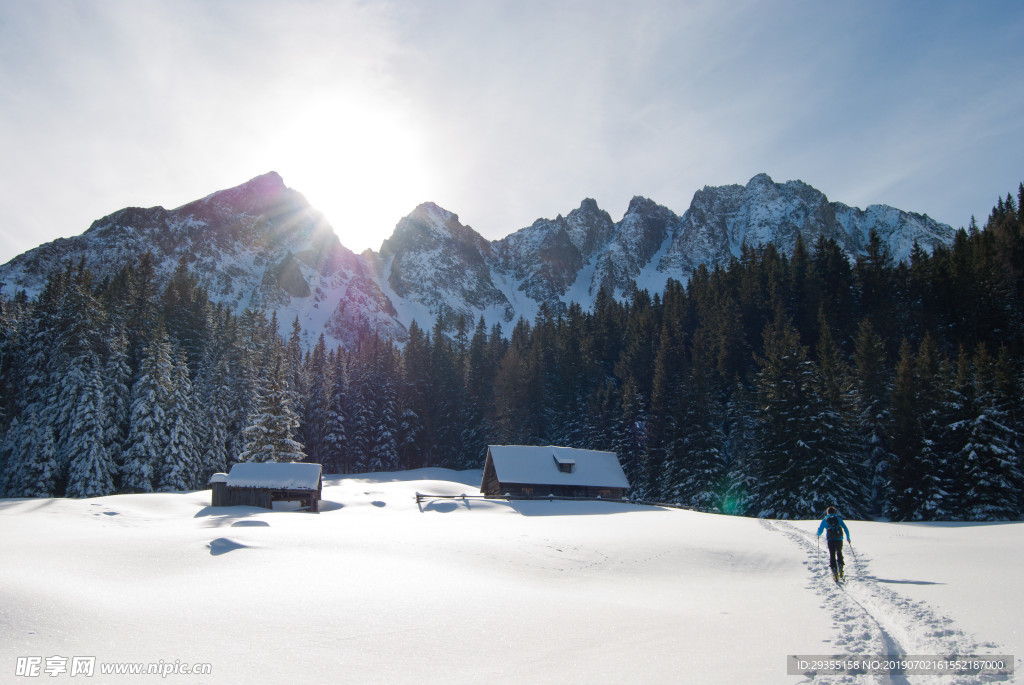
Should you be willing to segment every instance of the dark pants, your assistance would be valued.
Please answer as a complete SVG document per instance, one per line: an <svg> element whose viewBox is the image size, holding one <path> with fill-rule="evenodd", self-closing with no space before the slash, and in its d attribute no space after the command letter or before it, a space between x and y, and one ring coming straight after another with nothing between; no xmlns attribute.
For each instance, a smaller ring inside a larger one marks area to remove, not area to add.
<svg viewBox="0 0 1024 685"><path fill-rule="evenodd" d="M840 571L844 568L843 547L843 541L840 537L839 539L831 539L827 540L830 560L829 563L830 567L833 572Z"/></svg>

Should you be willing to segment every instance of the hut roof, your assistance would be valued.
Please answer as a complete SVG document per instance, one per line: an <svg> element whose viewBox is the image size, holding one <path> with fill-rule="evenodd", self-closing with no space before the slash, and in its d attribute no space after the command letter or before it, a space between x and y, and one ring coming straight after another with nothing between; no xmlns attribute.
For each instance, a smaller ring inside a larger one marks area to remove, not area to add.
<svg viewBox="0 0 1024 685"><path fill-rule="evenodd" d="M250 487L301 490L317 490L320 485L322 468L320 464L285 462L245 462L235 464L231 469L226 482L229 487Z"/></svg>
<svg viewBox="0 0 1024 685"><path fill-rule="evenodd" d="M488 449L498 480L503 483L558 485L596 487L629 488L629 484L615 453L611 452L551 446L491 445Z"/></svg>

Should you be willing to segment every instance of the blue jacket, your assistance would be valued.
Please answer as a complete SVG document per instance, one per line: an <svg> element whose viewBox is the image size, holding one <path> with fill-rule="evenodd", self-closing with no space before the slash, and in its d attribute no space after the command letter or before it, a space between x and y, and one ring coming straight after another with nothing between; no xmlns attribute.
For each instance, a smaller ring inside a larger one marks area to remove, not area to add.
<svg viewBox="0 0 1024 685"><path fill-rule="evenodd" d="M825 516L822 520L817 532L818 537L827 529L828 516L834 516L830 514ZM848 543L850 540L850 533L848 528L842 519L838 514L834 514L838 520L841 527L846 532L846 536Z"/></svg>

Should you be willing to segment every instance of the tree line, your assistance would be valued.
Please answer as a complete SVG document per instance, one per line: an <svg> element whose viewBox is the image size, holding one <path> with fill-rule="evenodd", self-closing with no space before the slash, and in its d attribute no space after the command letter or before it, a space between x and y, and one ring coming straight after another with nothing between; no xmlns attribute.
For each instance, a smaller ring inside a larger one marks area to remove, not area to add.
<svg viewBox="0 0 1024 685"><path fill-rule="evenodd" d="M906 262L894 263L875 233L864 255L851 262L835 242L822 237L782 255L773 245L747 246L728 265L698 268L686 285L670 280L662 294L638 290L622 300L600 291L592 308L542 306L534 321L518 320L507 334L500 324L439 317L428 332L413 322L403 348L364 330L349 349L304 345L297 319L284 337L275 316L253 310L238 314L212 302L183 262L161 288L150 254L101 283L79 262L53 274L38 297L0 298L0 492L10 497L95 496L121 492L177 491L204 488L210 475L240 461L305 460L321 463L330 474L427 468L480 468L487 444L554 444L616 451L638 498L756 516L810 517L834 503L846 516L899 520L1003 520L1020 518L1024 503L1020 450L1024 433L1021 355L1024 350L1024 183L1016 197L1000 198L982 229L974 222L957 232L952 245L928 253L916 246Z"/></svg>

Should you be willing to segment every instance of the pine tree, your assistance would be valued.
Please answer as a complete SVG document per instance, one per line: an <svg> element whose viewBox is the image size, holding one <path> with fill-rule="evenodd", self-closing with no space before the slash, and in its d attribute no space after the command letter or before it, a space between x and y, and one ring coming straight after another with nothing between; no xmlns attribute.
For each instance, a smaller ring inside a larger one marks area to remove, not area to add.
<svg viewBox="0 0 1024 685"><path fill-rule="evenodd" d="M956 509L958 496L955 467L951 460L958 444L962 444L963 419L965 415L963 398L953 397L950 388L952 372L930 335L926 335L918 349L915 367L920 417L923 438L920 456L921 470L918 475L922 496L911 518L922 520L948 520Z"/></svg>
<svg viewBox="0 0 1024 685"><path fill-rule="evenodd" d="M269 386L264 393L257 394L247 425L243 430L244 446L239 458L242 462L299 462L305 459L302 445L294 437L298 428L299 420L292 403L292 395L288 387L285 364L282 353L275 359L273 370L268 379Z"/></svg>
<svg viewBox="0 0 1024 685"><path fill-rule="evenodd" d="M330 355L328 361L332 368L332 391L327 420L327 431L324 442L324 448L329 471L335 473L353 473L352 462L349 456L348 441L349 406L348 373L344 352L339 350Z"/></svg>
<svg viewBox="0 0 1024 685"><path fill-rule="evenodd" d="M656 498L658 494L658 477L660 464L652 458L650 451L649 419L645 399L634 386L632 379L628 379L623 387L621 394L621 403L613 429L612 444L631 486L631 494L634 498L642 500Z"/></svg>
<svg viewBox="0 0 1024 685"><path fill-rule="evenodd" d="M700 509L719 510L728 488L727 469L725 454L725 435L722 427L725 421L725 409L717 398L710 376L710 369L703 357L699 345L695 345L692 354L692 361L689 372L678 393L679 409L675 412L679 417L670 451L676 465L674 491L665 493L670 499Z"/></svg>
<svg viewBox="0 0 1024 685"><path fill-rule="evenodd" d="M303 362L302 329L297 315L292 324L292 332L284 351L286 360L286 377L289 390L292 396L292 407L301 419L306 416L306 405L309 400L311 380L307 372L306 366Z"/></svg>
<svg viewBox="0 0 1024 685"><path fill-rule="evenodd" d="M131 371L128 351L129 345L127 334L121 326L112 327L109 337L108 352L103 371L104 385L104 407L108 428L105 440L108 455L119 471L128 435L131 407Z"/></svg>
<svg viewBox="0 0 1024 685"><path fill-rule="evenodd" d="M199 382L201 400L197 408L199 415L197 432L200 437L200 461L198 486L207 483L212 474L228 471L228 441L230 394L228 361L222 357L214 362L208 358ZM210 369L210 363L216 364Z"/></svg>
<svg viewBox="0 0 1024 685"><path fill-rule="evenodd" d="M911 517L922 497L918 476L923 465L920 462L920 453L923 436L917 412L917 394L912 346L905 338L900 349L892 398L892 462L887 469L889 480L887 489L889 493L887 516L894 520L907 520Z"/></svg>
<svg viewBox="0 0 1024 685"><path fill-rule="evenodd" d="M862 317L868 317L875 329L886 339L893 339L893 267L892 260L877 231L870 229L866 256L858 257L854 271L861 307Z"/></svg>
<svg viewBox="0 0 1024 685"><path fill-rule="evenodd" d="M397 444L398 424L395 383L397 372L397 362L394 348L375 337L365 351L368 357L364 360L365 366L361 375L360 404L361 411L357 412L359 423L355 428L355 438L362 452L358 465L360 472L379 472L397 469L398 460Z"/></svg>
<svg viewBox="0 0 1024 685"><path fill-rule="evenodd" d="M160 464L167 454L169 442L170 424L168 409L173 400L173 369L170 344L163 326L158 325L151 341L144 350L138 374L132 388L131 398L132 402L129 434L122 469L122 491L146 493L153 491L159 485L158 476Z"/></svg>
<svg viewBox="0 0 1024 685"><path fill-rule="evenodd" d="M25 415L25 422L14 421L5 435L3 449L7 456L8 481L6 488L6 497L51 497L55 495L57 474L57 463L55 442L51 428L41 420L40 414L30 413Z"/></svg>
<svg viewBox="0 0 1024 685"><path fill-rule="evenodd" d="M92 356L84 383L79 388L80 392L75 409L72 427L67 439L70 458L67 491L67 497L94 497L113 494L116 465L108 450L107 441L109 430L105 408L104 389L100 373L100 361Z"/></svg>
<svg viewBox="0 0 1024 685"><path fill-rule="evenodd" d="M871 474L865 447L860 441L855 427L857 420L855 392L850 372L833 337L822 305L819 314L819 338L816 350L818 359L812 397L813 414L811 423L809 444L813 445L815 465L807 489L808 494L807 505L810 511L823 512L827 506L834 505L846 516L853 518L863 518L867 512L866 499Z"/></svg>
<svg viewBox="0 0 1024 685"><path fill-rule="evenodd" d="M166 413L168 430L166 451L164 457L158 465L156 482L160 491L168 492L193 490L206 483L200 483L201 462L196 440L198 433L195 423L193 388L189 374L185 353L179 349L173 362L171 381L171 393Z"/></svg>
<svg viewBox="0 0 1024 685"><path fill-rule="evenodd" d="M999 393L999 369L983 345L978 347L973 358L973 386L974 404L967 428L968 437L955 461L962 468L961 481L963 485L963 518L974 521L1013 520L1020 516L1018 485L1021 481L1017 453L1014 448L1015 435L1010 425L1010 417Z"/></svg>
<svg viewBox="0 0 1024 685"><path fill-rule="evenodd" d="M941 518L948 503L943 485L946 479L946 461L937 447L946 427L941 410L940 364L937 351L930 337L926 337L915 356L909 342L905 340L901 347L892 397L892 463L889 468L889 517L895 520L929 520Z"/></svg>
<svg viewBox="0 0 1024 685"><path fill-rule="evenodd" d="M494 403L495 407L497 442L504 444L528 444L534 432L532 419L530 378L524 356L528 344L525 325L517 325L517 330L521 331L507 349L498 367L494 382Z"/></svg>
<svg viewBox="0 0 1024 685"><path fill-rule="evenodd" d="M333 380L331 374L332 370L328 363L325 340L323 334L321 334L306 364L305 376L308 380L308 398L303 404L303 416L300 435L310 460L314 462L324 464L326 459L325 448L330 401Z"/></svg>
<svg viewBox="0 0 1024 685"><path fill-rule="evenodd" d="M758 476L758 487L752 494L755 515L782 518L805 516L817 512L819 493L810 489L820 468L818 449L813 436L816 411L813 389L814 367L807 357L807 350L800 345L798 335L779 309L775 321L766 328L764 335L765 357L758 357L757 389L760 412L758 419L761 460Z"/></svg>
<svg viewBox="0 0 1024 685"><path fill-rule="evenodd" d="M737 380L733 385L725 406L724 451L726 471L725 487L716 505L722 513L740 515L747 514L754 505L752 499L758 488L758 477L761 471L760 456L757 450L757 404L754 391Z"/></svg>

